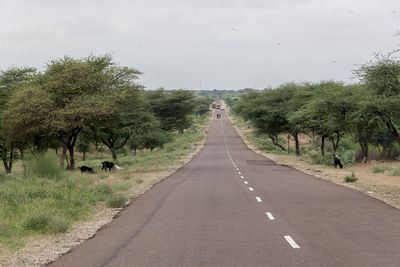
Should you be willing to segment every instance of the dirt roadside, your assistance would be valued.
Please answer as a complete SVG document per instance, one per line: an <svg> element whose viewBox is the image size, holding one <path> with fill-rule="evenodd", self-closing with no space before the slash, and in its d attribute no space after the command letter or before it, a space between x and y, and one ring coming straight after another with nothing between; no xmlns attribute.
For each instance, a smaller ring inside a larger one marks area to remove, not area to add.
<svg viewBox="0 0 400 267"><path fill-rule="evenodd" d="M245 132L246 133L252 130L244 127L238 127L238 123L231 116L229 117L237 131L248 147L252 150L280 164L287 165L322 179L330 181L362 192L370 196L380 200L396 208L400 209L400 176L389 176L387 172L379 173L373 173L372 169L374 166L390 168L391 167L400 167L400 162L376 162L362 163L346 166L342 169L336 169L332 167L321 165L312 165L300 157L297 157L293 155L288 155L272 154L266 153L260 150L246 138ZM350 175L353 171L358 180L353 183L345 183L343 179L346 175ZM229 115L229 107L224 103L227 112Z"/></svg>
<svg viewBox="0 0 400 267"><path fill-rule="evenodd" d="M46 235L33 236L28 238L24 247L13 253L4 255L0 255L0 266L43 266L53 261L73 248L88 239L94 237L99 230L118 216L122 208L112 209L101 206L97 208L95 212L84 221L77 222L65 233L50 236ZM187 164L193 157L199 153L204 146L206 139L206 134L202 141L195 144L195 148L192 152L181 159L182 164L178 166L171 166L165 169L149 171L138 172L134 174L131 180L141 179L143 182L129 190L129 204L134 204L135 198L149 190L156 184L174 173L183 166ZM116 173L107 179L117 179L118 173ZM208 133L209 124L206 130Z"/></svg>

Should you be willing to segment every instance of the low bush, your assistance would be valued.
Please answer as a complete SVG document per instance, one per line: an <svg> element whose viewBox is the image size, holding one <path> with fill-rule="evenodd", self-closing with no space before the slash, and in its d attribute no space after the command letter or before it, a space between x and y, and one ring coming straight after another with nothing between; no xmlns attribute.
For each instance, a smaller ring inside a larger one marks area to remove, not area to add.
<svg viewBox="0 0 400 267"><path fill-rule="evenodd" d="M46 153L44 154L32 155L28 158L22 162L24 170L24 178L32 178L33 176L50 179L60 179L64 177L65 172L60 166L58 159L54 154Z"/></svg>
<svg viewBox="0 0 400 267"><path fill-rule="evenodd" d="M383 166L373 166L372 170L370 170L374 173L381 173L385 172L388 168Z"/></svg>
<svg viewBox="0 0 400 267"><path fill-rule="evenodd" d="M389 169L389 175L392 176L400 176L400 167L393 167Z"/></svg>
<svg viewBox="0 0 400 267"><path fill-rule="evenodd" d="M340 160L343 165L350 165L355 163L356 161L356 151L354 150L342 150L344 151L340 151L339 155L338 155Z"/></svg>
<svg viewBox="0 0 400 267"><path fill-rule="evenodd" d="M310 163L320 165L332 166L333 164L333 156L331 155L325 155L323 156L319 153L311 153L310 156L312 162Z"/></svg>
<svg viewBox="0 0 400 267"><path fill-rule="evenodd" d="M141 179L136 179L136 183L139 184L143 183L143 180Z"/></svg>
<svg viewBox="0 0 400 267"><path fill-rule="evenodd" d="M126 206L127 198L121 195L114 195L110 196L106 203L108 208L122 208Z"/></svg>
<svg viewBox="0 0 400 267"><path fill-rule="evenodd" d="M355 176L354 170L351 174L352 175L346 175L344 178L344 182L355 182L359 179Z"/></svg>

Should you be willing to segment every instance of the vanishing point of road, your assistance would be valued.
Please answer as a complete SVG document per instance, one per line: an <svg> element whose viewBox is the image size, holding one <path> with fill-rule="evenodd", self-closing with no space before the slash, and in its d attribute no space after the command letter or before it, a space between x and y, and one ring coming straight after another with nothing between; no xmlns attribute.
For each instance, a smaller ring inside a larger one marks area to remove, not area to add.
<svg viewBox="0 0 400 267"><path fill-rule="evenodd" d="M181 169L155 186L137 199L121 213L119 217L105 227L93 238L86 241L55 261L52 266L241 266L400 266L400 213L397 209L357 191L317 178L286 166L280 165L249 150L234 128L228 117L223 113L221 119L213 119L209 129L206 144L200 153Z"/></svg>

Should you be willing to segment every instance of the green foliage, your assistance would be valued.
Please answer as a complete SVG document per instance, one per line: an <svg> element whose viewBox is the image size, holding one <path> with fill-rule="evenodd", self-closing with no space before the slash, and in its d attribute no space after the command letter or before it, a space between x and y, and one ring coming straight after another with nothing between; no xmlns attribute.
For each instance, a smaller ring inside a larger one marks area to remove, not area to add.
<svg viewBox="0 0 400 267"><path fill-rule="evenodd" d="M319 153L311 153L310 156L312 163L313 164L321 165L332 166L333 164L333 156L331 155L322 155Z"/></svg>
<svg viewBox="0 0 400 267"><path fill-rule="evenodd" d="M121 195L111 195L106 202L107 206L107 207L112 208L122 208L126 206L127 198Z"/></svg>
<svg viewBox="0 0 400 267"><path fill-rule="evenodd" d="M161 128L166 131L177 130L181 132L181 133L190 126L192 122L190 115L194 112L196 105L194 100L194 96L193 92L185 90L180 90L166 91L162 88L161 89L146 92L147 100L149 104L150 108L154 113L161 121Z"/></svg>
<svg viewBox="0 0 400 267"><path fill-rule="evenodd" d="M59 166L58 158L53 154L45 153L47 154L42 154L32 155L24 160L23 163L24 173L24 177L27 178L37 177L51 179L60 179L64 177L65 173L63 169Z"/></svg>
<svg viewBox="0 0 400 267"><path fill-rule="evenodd" d="M340 151L339 156L339 158L342 164L344 165L348 165L355 164L355 159L356 151L354 150L343 150L345 151Z"/></svg>
<svg viewBox="0 0 400 267"><path fill-rule="evenodd" d="M372 170L370 170L374 173L384 173L388 168L384 166L373 166Z"/></svg>
<svg viewBox="0 0 400 267"><path fill-rule="evenodd" d="M143 182L143 180L141 179L137 179L134 181L138 184L144 183Z"/></svg>
<svg viewBox="0 0 400 267"><path fill-rule="evenodd" d="M393 167L389 168L389 175L394 176L400 176L400 167Z"/></svg>
<svg viewBox="0 0 400 267"><path fill-rule="evenodd" d="M344 182L348 183L349 182L356 182L358 179L355 175L354 171L352 171L351 175L346 175L344 178Z"/></svg>

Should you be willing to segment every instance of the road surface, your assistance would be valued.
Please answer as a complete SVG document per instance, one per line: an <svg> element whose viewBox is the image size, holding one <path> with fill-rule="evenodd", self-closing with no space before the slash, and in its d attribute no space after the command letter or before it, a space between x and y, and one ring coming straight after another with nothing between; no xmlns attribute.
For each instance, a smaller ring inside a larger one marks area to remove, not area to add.
<svg viewBox="0 0 400 267"><path fill-rule="evenodd" d="M237 133L226 115L222 113L222 118L212 120L205 147L191 162L138 198L120 214L118 218L104 228L93 238L88 240L54 262L51 266L400 266L400 211L357 191L319 179L286 166L279 165L249 150Z"/></svg>

